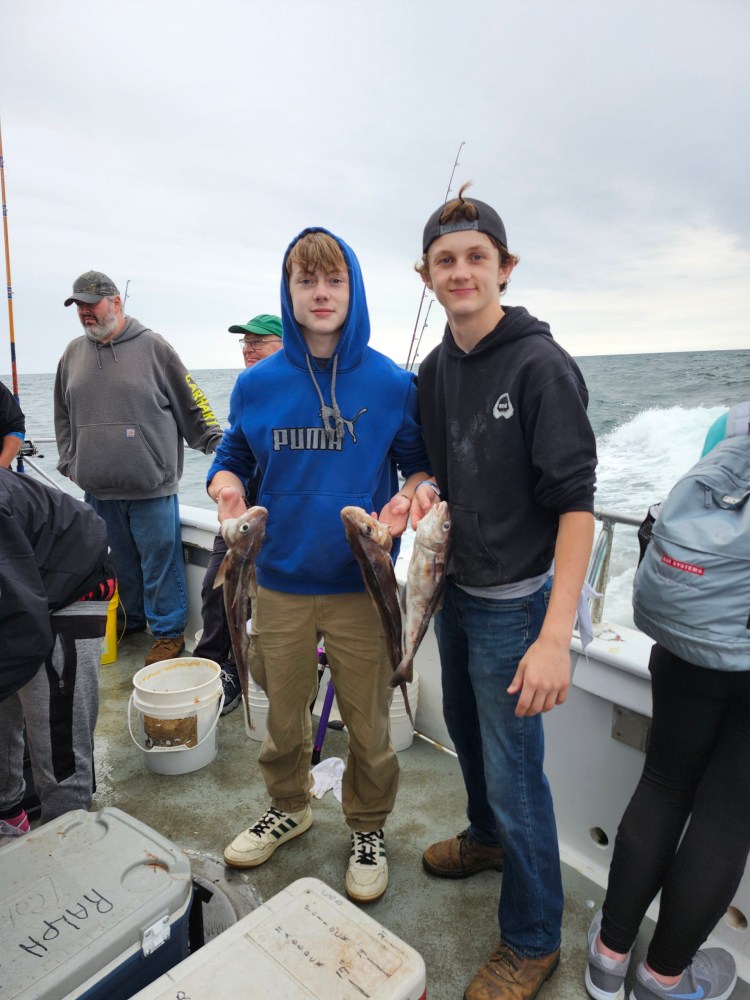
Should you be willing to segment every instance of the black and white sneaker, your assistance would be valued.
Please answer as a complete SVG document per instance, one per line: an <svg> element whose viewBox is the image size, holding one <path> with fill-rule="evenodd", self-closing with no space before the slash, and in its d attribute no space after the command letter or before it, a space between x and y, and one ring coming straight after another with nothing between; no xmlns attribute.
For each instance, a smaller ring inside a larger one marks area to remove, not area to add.
<svg viewBox="0 0 750 1000"><path fill-rule="evenodd" d="M224 692L224 705L221 712L222 716L230 713L239 705L242 698L242 692L239 678L237 668L229 665L222 670L220 675Z"/></svg>
<svg viewBox="0 0 750 1000"><path fill-rule="evenodd" d="M383 829L372 832L352 832L351 837L352 844L350 859L345 880L345 889L348 897L357 902L372 902L383 896L388 884L388 867L386 856Z"/></svg>

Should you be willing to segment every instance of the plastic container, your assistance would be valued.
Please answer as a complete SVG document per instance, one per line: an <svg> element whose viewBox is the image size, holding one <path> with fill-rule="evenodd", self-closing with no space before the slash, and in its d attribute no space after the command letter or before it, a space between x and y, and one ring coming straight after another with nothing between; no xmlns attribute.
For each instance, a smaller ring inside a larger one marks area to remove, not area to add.
<svg viewBox="0 0 750 1000"><path fill-rule="evenodd" d="M426 975L423 957L380 924L318 879L305 877L290 885L137 994L135 1000L218 1000L248 1000L252 998L279 998L283 1000L394 1000L424 1000Z"/></svg>
<svg viewBox="0 0 750 1000"><path fill-rule="evenodd" d="M101 664L109 664L117 661L117 609L119 605L119 596L117 590L108 605L106 628L105 635L102 642Z"/></svg>
<svg viewBox="0 0 750 1000"><path fill-rule="evenodd" d="M248 721L243 699L242 707L245 723L245 729L248 736L255 741L262 742L266 736L268 711L269 706L268 699L263 689L249 679L248 691L251 725Z"/></svg>
<svg viewBox="0 0 750 1000"><path fill-rule="evenodd" d="M187 856L160 834L117 808L107 807L95 814L76 809L0 848L0 884L3 888L1 996L21 1000L125 1000L188 956L188 917L192 896L191 868Z"/></svg>
<svg viewBox="0 0 750 1000"><path fill-rule="evenodd" d="M405 708L403 696L400 688L396 688L393 693L390 711L390 720L391 740L394 750L398 752L408 748L413 744L414 730ZM413 717L416 718L418 704L419 676L415 670L412 681L406 685L409 704Z"/></svg>
<svg viewBox="0 0 750 1000"><path fill-rule="evenodd" d="M211 762L218 752L218 721L224 702L221 668L214 661L198 657L183 657L164 660L140 669L133 677L134 688L128 704L128 721L132 740L143 751L145 767L155 773L172 775L192 772ZM137 718L134 730L134 714Z"/></svg>

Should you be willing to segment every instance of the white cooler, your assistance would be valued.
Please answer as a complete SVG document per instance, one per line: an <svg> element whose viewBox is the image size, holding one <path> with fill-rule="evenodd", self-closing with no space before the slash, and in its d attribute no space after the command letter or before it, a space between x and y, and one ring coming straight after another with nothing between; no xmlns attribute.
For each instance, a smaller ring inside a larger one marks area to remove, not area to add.
<svg viewBox="0 0 750 1000"><path fill-rule="evenodd" d="M265 1000L275 997L285 1000L402 1000L422 1000L426 997L424 961L418 953L317 878L303 878L290 885L136 995L135 1000L173 1000L177 997L202 1000Z"/></svg>
<svg viewBox="0 0 750 1000"><path fill-rule="evenodd" d="M0 848L0 999L9 1000L125 1000L188 955L188 918L192 895L192 877L188 856L160 834L118 809L109 806L96 813L71 811Z"/></svg>

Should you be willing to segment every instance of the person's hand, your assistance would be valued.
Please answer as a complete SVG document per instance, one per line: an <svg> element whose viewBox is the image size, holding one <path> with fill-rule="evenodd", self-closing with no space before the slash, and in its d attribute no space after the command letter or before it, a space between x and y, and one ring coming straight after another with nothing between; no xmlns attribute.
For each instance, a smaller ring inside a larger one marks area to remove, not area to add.
<svg viewBox="0 0 750 1000"><path fill-rule="evenodd" d="M387 525L390 534L394 537L400 536L406 529L412 502L409 498L400 493L392 497L379 513L372 512L373 517Z"/></svg>
<svg viewBox="0 0 750 1000"><path fill-rule="evenodd" d="M434 487L431 481L425 481L415 491L411 504L411 525L415 530L417 525L429 510L440 502L440 495Z"/></svg>
<svg viewBox="0 0 750 1000"><path fill-rule="evenodd" d="M244 513L247 508L245 501L243 492L233 486L222 486L217 495L218 505L218 518L220 523L228 519L235 518Z"/></svg>
<svg viewBox="0 0 750 1000"><path fill-rule="evenodd" d="M569 644L541 636L531 645L522 659L507 692L512 695L521 692L515 711L517 717L530 716L549 711L557 705L564 703L567 698L570 684L570 661Z"/></svg>

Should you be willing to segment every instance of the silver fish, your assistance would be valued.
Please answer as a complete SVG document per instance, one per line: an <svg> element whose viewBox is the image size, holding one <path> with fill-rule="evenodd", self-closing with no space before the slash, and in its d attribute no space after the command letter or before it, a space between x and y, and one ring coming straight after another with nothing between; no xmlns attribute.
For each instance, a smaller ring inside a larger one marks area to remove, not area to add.
<svg viewBox="0 0 750 1000"><path fill-rule="evenodd" d="M415 541L408 569L404 603L403 654L391 680L391 686L395 688L400 682L412 682L414 657L423 639L432 616L441 604L445 581L446 567L450 546L451 520L447 501L442 501L431 508L417 524Z"/></svg>
<svg viewBox="0 0 750 1000"><path fill-rule="evenodd" d="M370 515L361 507L349 506L342 509L341 515L348 543L360 567L366 589L377 611L383 628L388 656L394 671L401 660L402 632L402 619L396 578L390 552L393 543L387 526ZM402 687L405 706L411 720L411 715L405 683Z"/></svg>
<svg viewBox="0 0 750 1000"><path fill-rule="evenodd" d="M248 661L249 639L247 633L247 621L250 616L250 602L255 600L257 589L255 562L264 538L268 510L261 506L253 506L236 518L228 519L221 523L221 533L229 548L217 572L214 587L222 586L227 619L233 651L242 690L247 718L250 724L248 688Z"/></svg>

